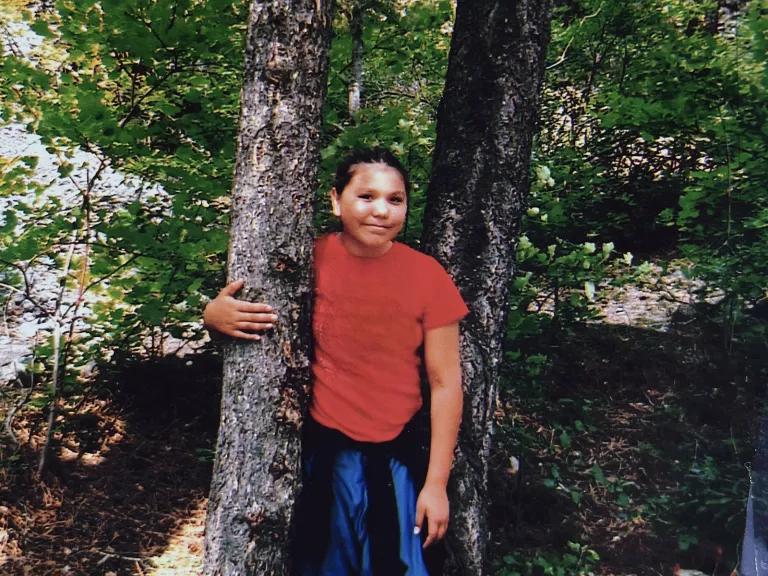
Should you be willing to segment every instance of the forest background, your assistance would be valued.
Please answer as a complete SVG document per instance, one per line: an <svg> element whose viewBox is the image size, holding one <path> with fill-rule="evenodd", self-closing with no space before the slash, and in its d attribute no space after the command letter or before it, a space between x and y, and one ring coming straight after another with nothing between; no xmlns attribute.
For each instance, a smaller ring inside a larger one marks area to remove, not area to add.
<svg viewBox="0 0 768 576"><path fill-rule="evenodd" d="M517 250L520 272L513 283L492 490L493 564L498 575L615 573L668 574L676 564L724 574L736 567L757 415L767 371L765 315L768 262L766 3L583 0L556 2L529 201ZM53 574L70 565L76 573L145 573L193 504L205 499L216 421L216 359L199 325L201 306L222 286L247 7L244 2L121 2L3 3L2 121L37 135L56 168L55 179L37 177L38 156L21 152L0 157L0 297L4 299L5 340L28 344L3 387L2 508L0 567L12 573ZM410 168L414 185L404 240L417 246L454 13L450 1L370 2L338 2L331 56L317 211L317 230L330 227L324 196L337 158L356 145L381 144L396 151ZM609 306L616 298L633 294L676 313L643 323ZM86 486L120 458L141 490L102 484L99 497ZM132 444L142 433L140 447L170 445L175 457L162 456L165 474L190 477L167 486L146 472L159 457ZM110 513L115 505L142 524L115 536ZM359 109L348 103L357 57L363 71ZM137 498L136 491L178 496L178 506ZM34 335L18 331L24 311L36 317ZM15 40L20 26L39 39L23 45ZM81 537L88 545L60 547ZM363 18L358 43L354 18ZM53 289L39 278L55 277Z"/></svg>

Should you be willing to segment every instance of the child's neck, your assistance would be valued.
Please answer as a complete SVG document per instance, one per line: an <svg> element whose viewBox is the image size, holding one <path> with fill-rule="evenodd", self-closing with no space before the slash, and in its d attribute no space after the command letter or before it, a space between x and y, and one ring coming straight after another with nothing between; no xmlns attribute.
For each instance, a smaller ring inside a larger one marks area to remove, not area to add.
<svg viewBox="0 0 768 576"><path fill-rule="evenodd" d="M368 246L356 241L356 240L342 231L338 233L340 241L342 245L348 253L354 256L364 258L377 258L383 256L392 248L394 241L390 241L387 243L380 246Z"/></svg>

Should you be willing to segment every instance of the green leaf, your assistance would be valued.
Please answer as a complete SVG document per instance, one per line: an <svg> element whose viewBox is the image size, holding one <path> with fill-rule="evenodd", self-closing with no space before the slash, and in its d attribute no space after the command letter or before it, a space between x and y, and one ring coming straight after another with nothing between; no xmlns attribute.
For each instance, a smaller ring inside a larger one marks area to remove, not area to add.
<svg viewBox="0 0 768 576"><path fill-rule="evenodd" d="M38 18L30 25L30 29L37 34L44 37L51 37L52 33L48 24L45 20Z"/></svg>
<svg viewBox="0 0 768 576"><path fill-rule="evenodd" d="M13 232L16 228L19 222L14 209L7 209L3 214L3 220L4 220L0 226L0 234L5 234Z"/></svg>
<svg viewBox="0 0 768 576"><path fill-rule="evenodd" d="M606 478L602 469L598 464L594 464L590 470L591 475L592 475L596 483L602 486L607 484Z"/></svg>
<svg viewBox="0 0 768 576"><path fill-rule="evenodd" d="M74 168L72 164L68 162L62 162L57 168L60 178L64 178L71 174Z"/></svg>
<svg viewBox="0 0 768 576"><path fill-rule="evenodd" d="M153 300L149 300L140 306L137 310L138 315L151 326L156 326L161 324L165 318L167 310L165 304L159 301Z"/></svg>
<svg viewBox="0 0 768 576"><path fill-rule="evenodd" d="M699 540L696 535L685 533L681 533L683 534L678 535L678 548L682 551L686 551L690 549L694 545L698 544Z"/></svg>
<svg viewBox="0 0 768 576"><path fill-rule="evenodd" d="M582 499L582 496L581 492L575 490L571 490L569 494L571 499L574 504L579 505Z"/></svg>
<svg viewBox="0 0 768 576"><path fill-rule="evenodd" d="M584 281L584 288L585 294L587 298L590 302L594 301L595 297L595 286L594 282L590 281Z"/></svg>

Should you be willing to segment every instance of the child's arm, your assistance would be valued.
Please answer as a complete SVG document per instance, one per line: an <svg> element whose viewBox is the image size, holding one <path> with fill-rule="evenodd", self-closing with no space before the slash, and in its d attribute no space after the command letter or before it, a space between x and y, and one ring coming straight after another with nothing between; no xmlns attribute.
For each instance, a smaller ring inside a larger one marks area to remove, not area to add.
<svg viewBox="0 0 768 576"><path fill-rule="evenodd" d="M206 305L203 315L204 326L208 329L212 336L216 333L247 340L259 340L260 336L255 332L262 332L271 328L277 320L277 316L269 305L261 303L253 303L240 300L233 297L245 284L241 279L227 285L215 298Z"/></svg>
<svg viewBox="0 0 768 576"><path fill-rule="evenodd" d="M463 397L461 383L461 372L459 350L459 332L458 323L429 330L425 333L424 348L425 365L431 392L431 436L429 464L425 484L418 497L416 512L416 525L421 530L425 518L427 519L429 532L424 544L424 548L442 538L447 530L449 518L449 507L446 489L451 467L461 418Z"/></svg>

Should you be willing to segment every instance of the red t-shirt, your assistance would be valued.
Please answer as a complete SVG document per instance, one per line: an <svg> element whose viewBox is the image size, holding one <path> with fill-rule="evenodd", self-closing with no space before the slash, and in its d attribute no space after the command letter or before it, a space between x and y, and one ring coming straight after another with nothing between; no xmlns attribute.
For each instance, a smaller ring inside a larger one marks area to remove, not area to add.
<svg viewBox="0 0 768 576"><path fill-rule="evenodd" d="M463 318L468 310L452 280L436 260L397 242L383 256L372 258L351 255L335 233L318 239L315 245L315 302L313 315L314 351L312 416L320 423L359 441L382 442L395 438L421 406L420 380L421 348L426 330L451 324Z"/></svg>

